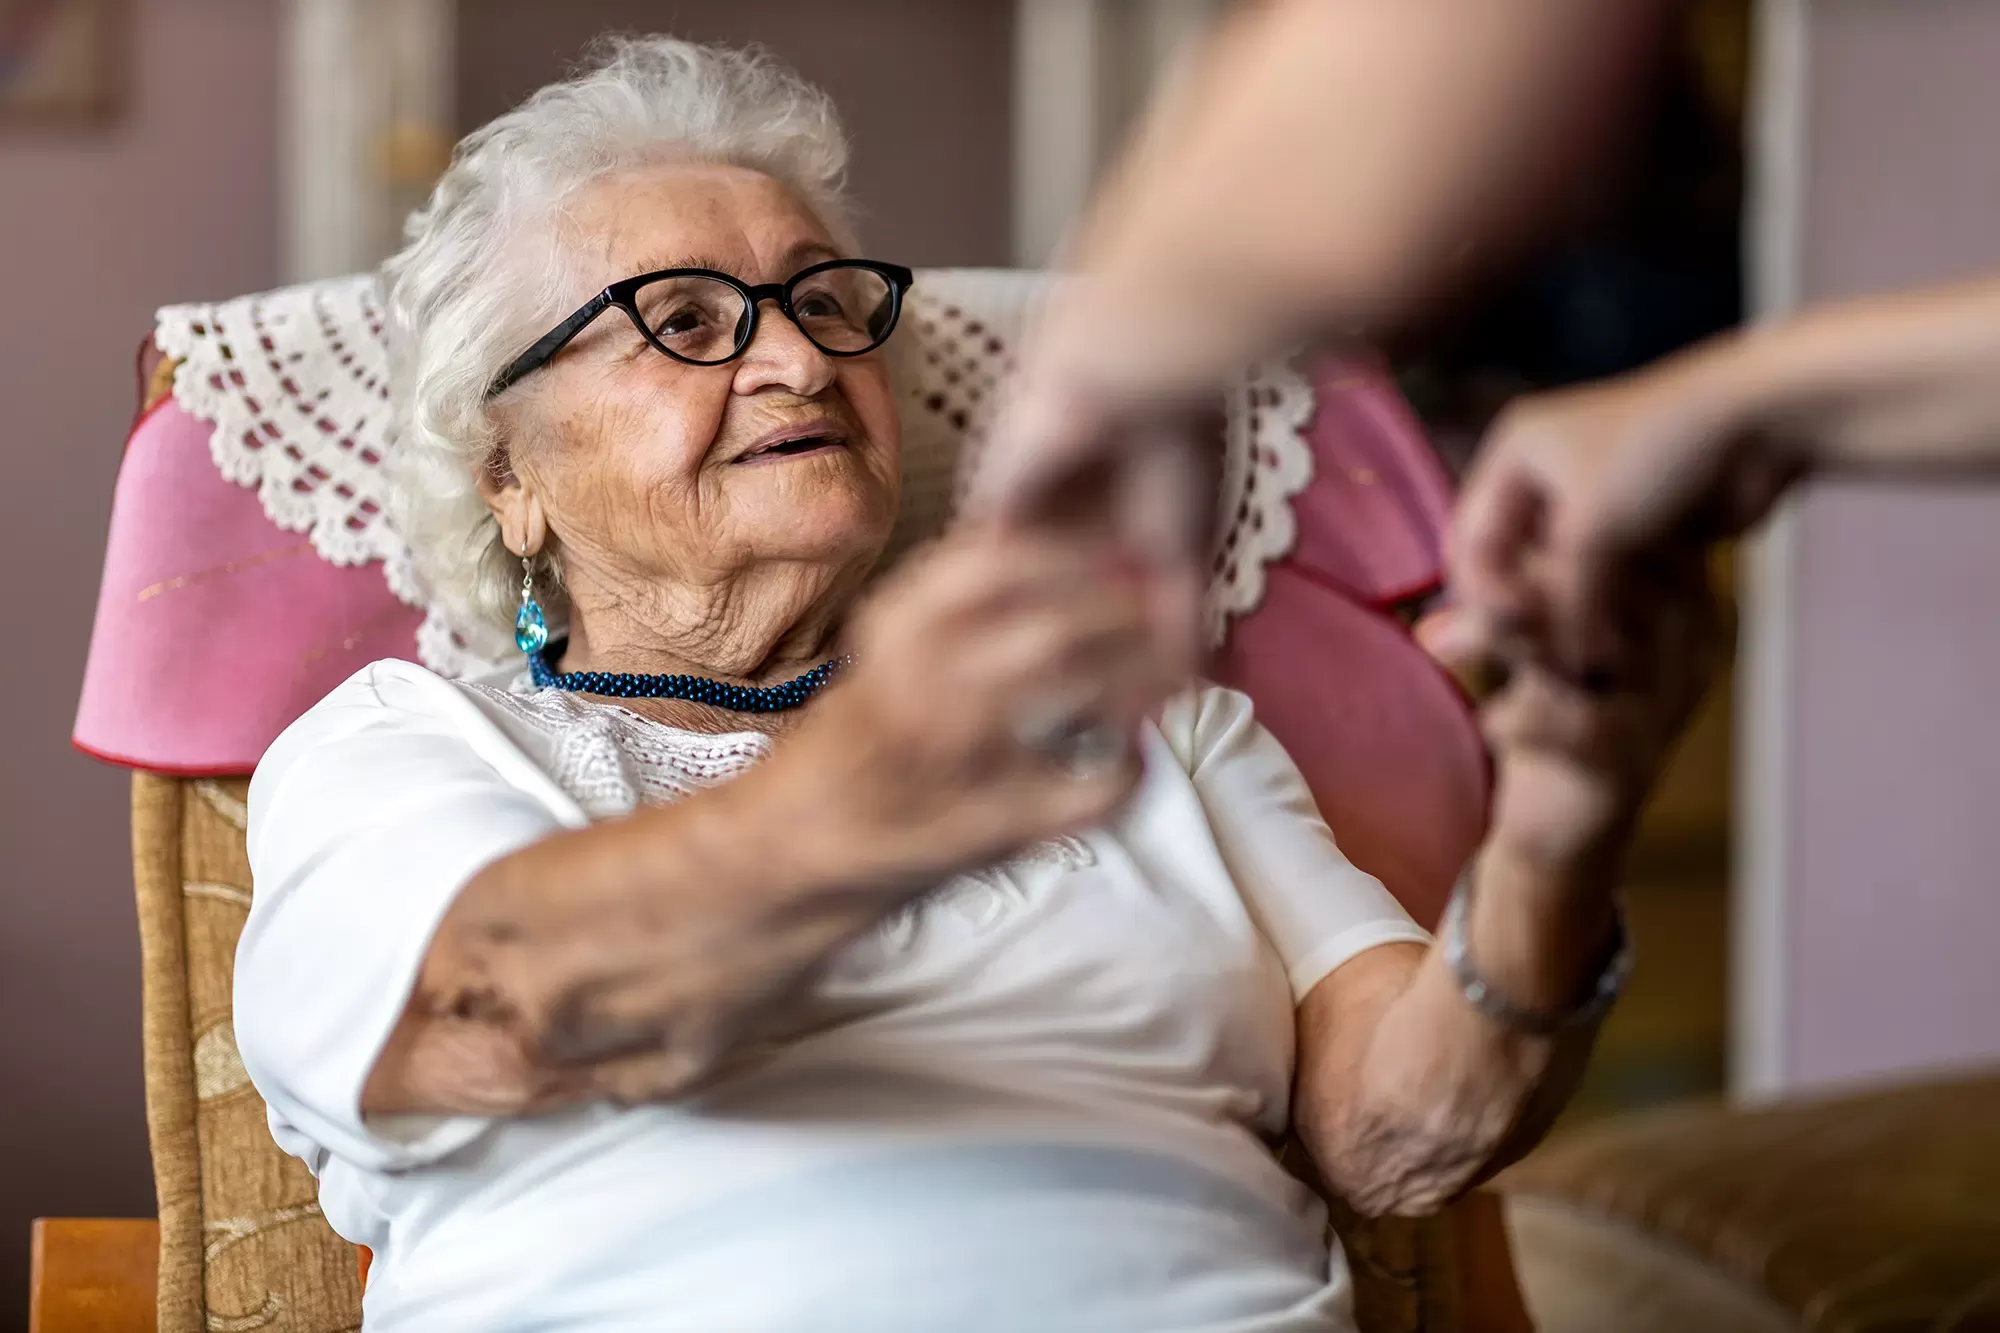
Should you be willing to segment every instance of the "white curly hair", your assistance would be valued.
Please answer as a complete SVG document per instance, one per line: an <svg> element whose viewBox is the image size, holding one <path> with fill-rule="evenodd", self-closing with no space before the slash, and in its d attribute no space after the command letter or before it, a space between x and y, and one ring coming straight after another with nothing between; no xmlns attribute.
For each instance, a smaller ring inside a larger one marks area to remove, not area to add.
<svg viewBox="0 0 2000 1333"><path fill-rule="evenodd" d="M853 211L844 187L848 142L829 97L763 51L699 45L662 36L614 36L593 43L578 71L461 139L428 201L405 224L406 246L384 265L400 448L394 521L409 546L423 591L475 648L498 653L513 622L522 570L476 487L480 474L506 466L505 442L489 409L488 385L519 352L567 313L566 257L553 224L567 198L605 175L669 157L748 167L773 177L800 197L843 246L853 247ZM565 614L559 551L537 557L538 597L554 620Z"/></svg>

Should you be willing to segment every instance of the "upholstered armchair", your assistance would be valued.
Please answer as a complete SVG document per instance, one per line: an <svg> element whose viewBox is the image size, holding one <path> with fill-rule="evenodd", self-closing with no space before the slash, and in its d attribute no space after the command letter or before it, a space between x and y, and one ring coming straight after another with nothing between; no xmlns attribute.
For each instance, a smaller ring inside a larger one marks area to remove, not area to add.
<svg viewBox="0 0 2000 1333"><path fill-rule="evenodd" d="M133 836L143 955L147 1106L159 1199L157 1222L43 1223L38 1236L38 1333L134 1326L320 1333L357 1326L364 1259L325 1226L305 1167L277 1151L234 1047L229 991L235 941L252 892L244 846L246 776L269 741L297 714L368 660L404 655L451 674L476 662L482 645L424 605L385 512L384 460L395 450L374 281L363 276L162 314L146 360L144 401L121 471L93 649L75 736L81 748L134 769ZM1413 646L1401 617L1440 581L1439 539L1449 502L1447 483L1404 404L1377 371L1356 362L1260 366L1228 394L1210 628L1220 676L1254 694L1266 719L1299 760L1351 857L1383 878L1420 919L1433 920L1459 864L1480 834L1487 786L1483 750L1456 688ZM1039 278L1024 273L922 273L895 349L905 428L905 512L898 549L945 524ZM1341 1217L1368 1333L1525 1328L1495 1199L1482 1195L1433 1220L1371 1224Z"/></svg>

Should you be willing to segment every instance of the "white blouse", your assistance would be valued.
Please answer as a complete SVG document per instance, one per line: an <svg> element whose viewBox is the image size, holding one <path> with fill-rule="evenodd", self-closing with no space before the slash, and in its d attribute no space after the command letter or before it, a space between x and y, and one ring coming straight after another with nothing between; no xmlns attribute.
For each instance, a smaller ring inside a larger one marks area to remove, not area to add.
<svg viewBox="0 0 2000 1333"><path fill-rule="evenodd" d="M1340 963L1380 943L1426 939L1385 890L1342 858L1295 768L1237 693L1207 687L1178 699L1146 739L1146 778L1116 823L949 882L842 949L798 1008L793 1035L711 1089L671 1103L624 1108L599 1103L528 1118L362 1116L360 1090L405 1005L433 932L454 895L481 867L541 837L730 780L768 752L766 737L680 732L609 704L513 683L454 683L397 660L362 670L287 730L261 762L251 787L249 841L256 895L236 961L235 1032L279 1145L313 1168L328 1222L376 1255L364 1303L370 1333L601 1330L1120 1333L1344 1333L1352 1327L1345 1262L1326 1248L1322 1207L1274 1162L1266 1146L1287 1128L1296 1002Z"/></svg>

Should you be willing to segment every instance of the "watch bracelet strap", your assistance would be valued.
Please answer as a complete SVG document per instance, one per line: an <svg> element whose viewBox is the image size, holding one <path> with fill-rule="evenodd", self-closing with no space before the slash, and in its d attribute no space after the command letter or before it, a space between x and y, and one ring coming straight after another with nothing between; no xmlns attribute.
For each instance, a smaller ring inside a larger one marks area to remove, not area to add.
<svg viewBox="0 0 2000 1333"><path fill-rule="evenodd" d="M1552 1012L1530 1008L1514 1001L1480 975L1469 957L1468 923L1471 892L1469 867L1455 886L1439 927L1439 938L1448 965L1466 1002L1481 1014L1504 1027L1534 1035L1549 1036L1599 1023L1609 1012L1622 993L1632 966L1633 952L1623 904L1614 904L1612 938L1608 956L1588 997L1570 1009Z"/></svg>

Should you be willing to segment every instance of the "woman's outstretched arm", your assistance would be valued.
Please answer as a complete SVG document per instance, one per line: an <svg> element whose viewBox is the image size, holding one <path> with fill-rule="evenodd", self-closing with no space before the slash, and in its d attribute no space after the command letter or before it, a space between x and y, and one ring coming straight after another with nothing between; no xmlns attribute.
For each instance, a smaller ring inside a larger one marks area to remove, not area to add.
<svg viewBox="0 0 2000 1333"><path fill-rule="evenodd" d="M369 1113L521 1114L584 1099L649 1100L696 1088L761 1038L832 951L949 874L1031 841L1095 824L1129 793L1138 776L1137 749L1082 775L1021 743L1015 726L1023 710L1055 693L1129 736L1168 688L1149 649L1142 592L1107 572L1100 550L1043 537L990 538L975 533L911 563L864 613L857 635L858 665L755 770L677 803L533 841L476 872L451 901L425 953L413 992L365 1084L361 1109Z"/></svg>
<svg viewBox="0 0 2000 1333"><path fill-rule="evenodd" d="M1643 801L1719 661L1720 630L1703 569L1697 560L1665 575L1648 606L1646 669L1621 678L1580 682L1536 666L1522 667L1480 710L1494 761L1495 787L1490 827L1460 886L1462 913L1427 949L1404 944L1363 953L1322 981L1301 1004L1296 1121L1328 1184L1365 1214L1430 1212L1538 1143L1571 1095L1594 1041L1597 987L1616 964L1617 900L1625 852Z"/></svg>

